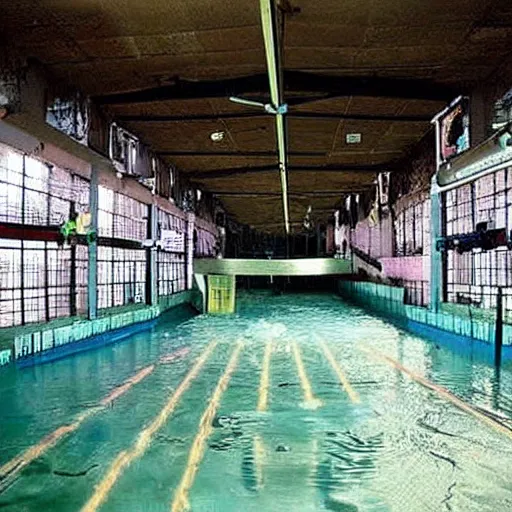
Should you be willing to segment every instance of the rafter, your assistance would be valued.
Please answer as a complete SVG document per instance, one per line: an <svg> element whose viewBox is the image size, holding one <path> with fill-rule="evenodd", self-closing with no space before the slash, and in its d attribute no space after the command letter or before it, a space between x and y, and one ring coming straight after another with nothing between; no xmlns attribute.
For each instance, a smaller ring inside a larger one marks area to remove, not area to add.
<svg viewBox="0 0 512 512"><path fill-rule="evenodd" d="M333 191L314 191L294 192L287 194L292 198L323 197L329 198L332 197L339 197L347 193L352 193L361 192L366 190L360 187L359 188L349 187L343 187L339 190ZM230 191L208 190L212 194L221 197L246 198L260 198L265 197L278 199L282 196L280 192L248 192Z"/></svg>
<svg viewBox="0 0 512 512"><path fill-rule="evenodd" d="M291 98L287 100L290 105L326 98L357 96L386 97L394 98L449 101L464 91L428 80L391 78L387 77L370 77L336 76L285 70L283 74L284 91L288 93L299 92L319 94L314 98ZM246 94L260 94L268 92L268 76L262 73L243 77L221 80L195 81L176 79L174 84L136 91L98 96L94 98L97 103L107 105L155 102L162 101L213 98L234 96Z"/></svg>
<svg viewBox="0 0 512 512"><path fill-rule="evenodd" d="M270 114L255 111L253 112L241 112L210 114L172 115L121 115L116 117L117 122L156 123L192 122L203 121L209 121L250 118L254 119L269 118ZM287 116L294 119L331 120L373 121L392 122L409 122L414 123L425 122L431 122L432 116L418 115L398 115L364 114L328 113L320 112L297 112L289 111Z"/></svg>
<svg viewBox="0 0 512 512"><path fill-rule="evenodd" d="M227 157L254 157L277 158L275 151L246 151L242 152L222 151L174 151L170 150L168 151L159 151L158 155L162 156L181 157L199 157L204 156ZM329 156L327 152L323 151L302 151L300 152L289 152L288 154L292 156L309 157L325 157Z"/></svg>
<svg viewBox="0 0 512 512"><path fill-rule="evenodd" d="M306 166L288 166L288 170L292 173L305 172L329 172L333 173L344 172L368 173L373 174L391 169L391 164L375 164L371 165L351 164L335 164L337 165L316 166L312 165ZM205 171L187 172L186 175L191 179L199 180L225 178L234 176L259 173L278 170L278 164L274 165L230 168Z"/></svg>

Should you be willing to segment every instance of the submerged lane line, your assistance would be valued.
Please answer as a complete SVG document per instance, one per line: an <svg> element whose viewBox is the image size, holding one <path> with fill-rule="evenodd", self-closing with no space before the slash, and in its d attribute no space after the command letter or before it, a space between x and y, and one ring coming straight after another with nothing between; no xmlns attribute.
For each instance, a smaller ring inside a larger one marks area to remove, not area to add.
<svg viewBox="0 0 512 512"><path fill-rule="evenodd" d="M303 363L301 354L300 349L296 341L292 342L292 348L297 368L297 371L303 392L304 398L306 405L312 408L316 408L322 406L322 401L316 398L313 393L312 388Z"/></svg>
<svg viewBox="0 0 512 512"><path fill-rule="evenodd" d="M268 404L268 395L270 379L270 363L272 351L272 341L267 341L265 348L264 356L262 366L260 381L259 394L259 398L257 408L257 412L262 412L266 411Z"/></svg>
<svg viewBox="0 0 512 512"><path fill-rule="evenodd" d="M433 383L425 378L402 365L401 363L386 355L367 347L358 347L369 355L385 362L389 365L400 371L418 383L436 393L440 396L454 405L461 410L473 416L494 429L512 439L512 430L475 409L469 404L459 398L447 389L439 385Z"/></svg>
<svg viewBox="0 0 512 512"><path fill-rule="evenodd" d="M272 341L267 341L265 347L260 380L259 397L257 407L257 412L266 412L268 405L268 396L270 381L270 364L273 347ZM263 487L263 467L265 456L265 446L262 437L257 433L253 438L253 454L255 466L256 485L259 490Z"/></svg>
<svg viewBox="0 0 512 512"><path fill-rule="evenodd" d="M224 372L220 378L199 423L199 428L190 450L187 465L179 485L177 487L171 507L171 512L180 512L190 509L188 498L188 494L193 484L200 463L204 454L206 441L213 429L212 424L223 394L226 390L238 362L239 356L243 347L243 342L238 341Z"/></svg>
<svg viewBox="0 0 512 512"><path fill-rule="evenodd" d="M27 449L21 454L0 467L0 481L7 478L11 479L26 466L41 456L48 450L53 447L65 436L77 430L86 419L98 413L108 407L117 399L127 392L131 387L140 382L153 372L155 366L154 364L140 370L137 374L129 378L122 384L116 387L95 406L78 414L70 424L64 425L59 427L49 434L44 437L40 442Z"/></svg>
<svg viewBox="0 0 512 512"><path fill-rule="evenodd" d="M265 458L265 453L266 449L262 438L260 434L256 434L253 438L253 455L255 467L255 473L256 485L257 489L262 489L264 485L263 471L263 467Z"/></svg>
<svg viewBox="0 0 512 512"><path fill-rule="evenodd" d="M173 412L180 400L182 396L197 376L217 345L216 341L210 343L181 382L160 412L154 419L150 425L140 432L135 442L129 451L121 451L111 465L107 473L102 480L95 488L95 492L81 510L84 512L92 512L97 510L106 499L108 495L125 468L134 460L143 455L149 446L153 436L165 423Z"/></svg>
<svg viewBox="0 0 512 512"><path fill-rule="evenodd" d="M332 367L336 374L343 388L346 392L353 403L360 403L360 398L358 393L354 390L345 374L344 373L340 365L335 358L326 343L322 340L320 344L326 358Z"/></svg>

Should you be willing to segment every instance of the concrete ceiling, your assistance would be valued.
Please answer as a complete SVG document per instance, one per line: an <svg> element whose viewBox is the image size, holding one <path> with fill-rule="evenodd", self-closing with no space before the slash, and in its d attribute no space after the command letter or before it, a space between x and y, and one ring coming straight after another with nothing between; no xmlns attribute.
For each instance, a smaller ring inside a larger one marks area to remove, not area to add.
<svg viewBox="0 0 512 512"><path fill-rule="evenodd" d="M273 119L254 109L234 104L227 99L231 92L247 97L268 98L268 83L260 77L267 73L257 0L146 0L17 0L3 4L0 28L4 40L26 56L35 57L47 66L56 79L75 86L95 97L109 113L197 183L218 194L230 213L243 223L277 227L282 219L280 190ZM299 225L309 204L320 218L338 204L343 193L371 187L378 170L390 168L429 131L429 119L459 93L486 78L510 55L512 40L512 2L505 0L290 0L284 1L283 59L285 71L285 100L289 100L290 200L291 222ZM362 144L347 145L345 135L352 132L362 133ZM211 142L210 133L221 130L227 134L222 142ZM118 94L142 90L140 96Z"/></svg>

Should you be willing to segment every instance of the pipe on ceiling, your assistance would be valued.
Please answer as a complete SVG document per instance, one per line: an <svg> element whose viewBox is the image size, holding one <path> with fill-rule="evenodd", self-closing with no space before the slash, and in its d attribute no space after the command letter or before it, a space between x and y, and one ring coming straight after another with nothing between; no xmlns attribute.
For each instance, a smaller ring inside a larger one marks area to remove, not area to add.
<svg viewBox="0 0 512 512"><path fill-rule="evenodd" d="M260 0L260 10L265 49L270 90L271 101L276 112L275 117L277 139L279 166L283 205L284 226L286 234L290 233L288 193L287 158L287 151L286 122L285 115L282 111L283 101L282 72L280 61L280 51L277 30L277 10L274 0Z"/></svg>

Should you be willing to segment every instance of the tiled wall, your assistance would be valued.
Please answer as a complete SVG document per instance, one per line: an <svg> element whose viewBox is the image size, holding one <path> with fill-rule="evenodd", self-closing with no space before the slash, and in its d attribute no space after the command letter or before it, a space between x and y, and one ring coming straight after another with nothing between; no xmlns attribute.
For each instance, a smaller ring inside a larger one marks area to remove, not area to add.
<svg viewBox="0 0 512 512"><path fill-rule="evenodd" d="M409 257L403 257L381 258L380 261L383 267L382 271L385 277L401 279L408 281L421 281L429 279L429 275L425 275L427 270L430 271L430 257L416 256L411 256Z"/></svg>
<svg viewBox="0 0 512 512"><path fill-rule="evenodd" d="M145 323L155 319L163 312L178 305L191 302L191 291L184 291L161 299L158 306L150 306L126 312L101 317L94 320L82 320L66 326L52 328L50 324L32 332L16 336L13 341L13 350L4 350L0 352L0 366L7 364L13 359L19 360L50 351L54 351L64 346L68 346L100 336L109 334L127 327ZM109 341L106 335L105 344Z"/></svg>
<svg viewBox="0 0 512 512"><path fill-rule="evenodd" d="M415 322L451 334L482 341L487 344L494 345L495 337L495 329L494 322L462 316L446 311L433 312L421 307L404 304L404 288L387 286L374 283L339 281L339 290L341 295L369 309L403 323L404 327L408 327L410 323ZM512 346L512 325L505 324L503 334L503 345Z"/></svg>

